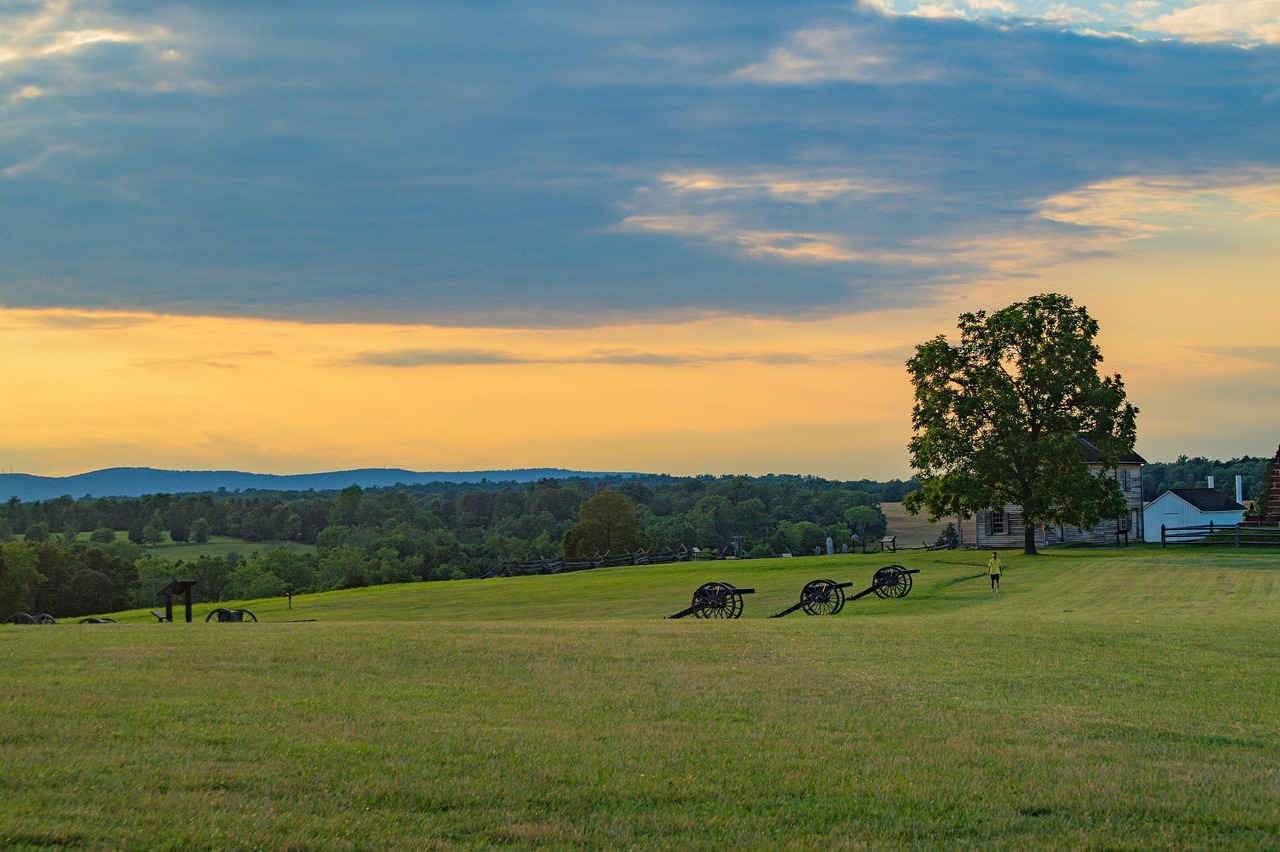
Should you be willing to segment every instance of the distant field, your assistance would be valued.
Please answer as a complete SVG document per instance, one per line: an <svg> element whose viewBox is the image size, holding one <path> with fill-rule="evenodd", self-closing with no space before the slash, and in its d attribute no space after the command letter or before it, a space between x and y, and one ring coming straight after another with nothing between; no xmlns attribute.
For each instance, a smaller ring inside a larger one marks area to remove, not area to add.
<svg viewBox="0 0 1280 852"><path fill-rule="evenodd" d="M936 523L929 523L926 515L913 516L906 512L901 503L882 503L881 508L888 520L888 535L897 535L897 546L902 547L917 547L923 544L932 545L948 523L957 523L955 518L943 519ZM969 519L957 525L957 529L962 535L964 541L970 542L974 541L975 532L974 519Z"/></svg>
<svg viewBox="0 0 1280 852"><path fill-rule="evenodd" d="M715 848L1274 848L1280 822L1280 554L1133 548L1009 556L1004 592L991 595L975 552L920 552L605 569L566 575L406 585L248 603L260 624L203 623L211 605L196 607L197 624L158 624L145 612L122 614L122 625L0 626L0 737L10 771L0 775L0 847L384 849L500 846ZM817 576L866 585L875 569L891 561L921 569L910 597L851 601L838 616L767 619ZM756 588L740 621L663 620L709 579Z"/></svg>
<svg viewBox="0 0 1280 852"><path fill-rule="evenodd" d="M283 548L295 553L311 553L315 551L315 545L292 542L248 542L241 539L221 536L211 536L209 541L203 544L191 543L177 543L170 541L144 548L147 553L174 561L194 561L203 556L218 557L225 557L230 553L235 552L247 558L256 552L263 552L276 548Z"/></svg>
<svg viewBox="0 0 1280 852"><path fill-rule="evenodd" d="M165 541L155 545L149 545L142 548L146 553L174 561L194 561L203 556L224 557L234 552L249 559L255 552L263 552L276 548L282 548L297 553L313 553L316 549L315 545L285 541L275 542L249 542L242 539L224 536L211 536L209 541L203 544L173 542L165 532ZM76 537L80 541L89 542L91 533L83 532ZM124 531L116 531L116 540L128 540L128 534ZM24 536L16 536L17 540L22 540Z"/></svg>

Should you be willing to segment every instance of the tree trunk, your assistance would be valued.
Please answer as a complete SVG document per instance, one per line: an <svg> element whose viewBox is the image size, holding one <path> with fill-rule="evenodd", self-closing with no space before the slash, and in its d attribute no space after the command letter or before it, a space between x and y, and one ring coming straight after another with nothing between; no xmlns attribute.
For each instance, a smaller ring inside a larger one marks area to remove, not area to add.
<svg viewBox="0 0 1280 852"><path fill-rule="evenodd" d="M1020 489L1022 497L1022 507L1023 515L1022 520L1024 528L1024 555L1037 555L1035 538L1036 518L1027 515L1027 508L1031 503L1033 491L1032 482L1023 480L1020 485Z"/></svg>

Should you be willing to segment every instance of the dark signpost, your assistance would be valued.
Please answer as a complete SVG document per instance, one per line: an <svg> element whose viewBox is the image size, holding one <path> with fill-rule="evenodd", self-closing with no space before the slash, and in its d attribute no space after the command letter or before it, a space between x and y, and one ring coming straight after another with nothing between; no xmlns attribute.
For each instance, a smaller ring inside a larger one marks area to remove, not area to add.
<svg viewBox="0 0 1280 852"><path fill-rule="evenodd" d="M185 603L185 622L192 623L192 606L191 589L199 581L192 579L187 580L172 580L160 590L165 598L165 614L164 621L173 622L173 595L182 595Z"/></svg>

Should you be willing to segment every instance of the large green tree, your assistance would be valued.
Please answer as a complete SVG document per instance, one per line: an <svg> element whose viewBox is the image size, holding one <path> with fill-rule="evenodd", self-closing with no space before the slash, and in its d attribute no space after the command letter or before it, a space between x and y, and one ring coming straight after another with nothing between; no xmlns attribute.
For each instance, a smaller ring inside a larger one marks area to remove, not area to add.
<svg viewBox="0 0 1280 852"><path fill-rule="evenodd" d="M932 520L955 514L967 517L984 510L1019 503L1023 511L1025 553L1036 553L1034 524L1047 522L1087 527L1127 511L1117 482L1105 473L1135 446L1137 408L1127 402L1121 375L1101 376L1097 367L1103 359L1095 342L1099 324L1065 295L1043 293L988 315L983 311L961 314L958 323L960 341L954 345L941 335L916 347L916 354L906 363L916 392L909 451L923 487L903 499L911 513L927 512ZM1091 445L1097 453L1090 452L1101 471L1091 471L1083 450Z"/></svg>
<svg viewBox="0 0 1280 852"><path fill-rule="evenodd" d="M610 489L605 489L584 502L580 508L580 521L565 534L563 542L565 553L569 556L578 556L609 552L626 552L648 547L650 540L643 530L633 502L623 494Z"/></svg>

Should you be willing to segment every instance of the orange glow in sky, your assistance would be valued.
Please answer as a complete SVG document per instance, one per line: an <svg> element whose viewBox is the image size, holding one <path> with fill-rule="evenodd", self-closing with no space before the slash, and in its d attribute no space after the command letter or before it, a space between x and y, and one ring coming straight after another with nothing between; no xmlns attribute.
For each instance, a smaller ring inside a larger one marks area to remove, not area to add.
<svg viewBox="0 0 1280 852"><path fill-rule="evenodd" d="M1140 407L1138 450L1154 461L1181 453L1218 456L1267 453L1280 436L1273 245L1280 245L1276 218L1234 224L1229 247L1207 250L1169 233L1138 241L1121 255L1059 266L1055 280L968 287L937 305L803 322L728 318L685 323L546 330L306 323L103 312L6 310L0 313L9 413L0 424L3 469L59 476L116 465L290 473L377 466L444 471L541 466L669 473L806 473L835 478L906 478L911 389L902 365L916 343L953 330L959 311L998 308L1032 293L1062 288L1100 320L1104 370L1123 374L1131 400Z"/></svg>

